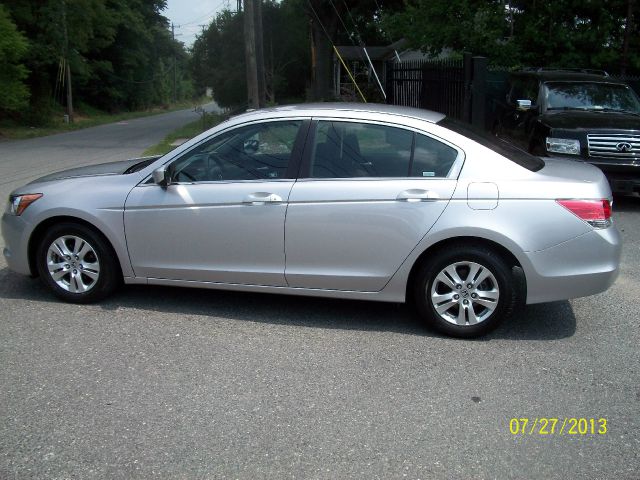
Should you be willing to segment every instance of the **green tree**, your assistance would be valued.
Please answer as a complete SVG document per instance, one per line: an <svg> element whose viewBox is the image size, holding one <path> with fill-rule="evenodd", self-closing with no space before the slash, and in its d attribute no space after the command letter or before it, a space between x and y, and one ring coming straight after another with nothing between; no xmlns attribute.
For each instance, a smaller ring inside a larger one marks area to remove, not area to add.
<svg viewBox="0 0 640 480"><path fill-rule="evenodd" d="M55 102L64 103L64 90L59 73L60 60L64 58L70 63L75 103L85 103L110 111L141 108L168 103L173 97L174 64L176 73L176 92L179 98L193 93L190 83L187 54L182 44L173 40L168 28L168 20L161 14L166 5L166 0L6 0L5 4L18 28L29 39L30 47L24 58L24 63L30 72L25 81L31 93L29 110L35 118L27 119L31 122L46 121L50 116L51 105Z"/></svg>
<svg viewBox="0 0 640 480"><path fill-rule="evenodd" d="M527 0L411 0L403 10L385 15L383 23L396 38L407 37L411 46L436 55L447 49L455 53L466 51L487 56L492 64L506 66L532 66L600 68L612 71L640 71L640 35L638 17L638 3L634 0L557 0L553 1Z"/></svg>
<svg viewBox="0 0 640 480"><path fill-rule="evenodd" d="M451 50L455 52L471 51L475 54L490 56L499 64L510 60L514 54L514 47L508 38L509 31L504 2L500 1L472 0L418 0L407 4L404 10L386 16L384 24L395 38L407 38L410 46L420 49L434 56L441 54L444 50Z"/></svg>
<svg viewBox="0 0 640 480"><path fill-rule="evenodd" d="M3 5L0 5L0 109L7 112L16 111L28 107L29 92L24 82L28 75L28 70L21 61L28 50L28 44L25 38L17 29Z"/></svg>
<svg viewBox="0 0 640 480"><path fill-rule="evenodd" d="M266 86L269 100L273 102L290 102L304 98L310 74L310 54L307 18L304 16L303 0L283 0L282 2L268 1L263 3L263 46L265 62ZM206 87L211 87L216 101L223 107L239 107L245 105L247 96L243 27L243 12L237 13L222 11L195 41L192 49L191 68L196 91L204 93Z"/></svg>
<svg viewBox="0 0 640 480"><path fill-rule="evenodd" d="M627 0L592 0L588 1L570 0L558 0L554 2L538 2L531 0L522 0L516 4L517 11L514 17L514 42L518 45L520 63L526 65L601 68L615 72L619 71L625 61L623 54L623 46L629 11L628 6L633 4ZM640 71L640 60L638 49L640 45L638 41L639 34L637 22L631 21L629 34L630 42L629 53L626 60L629 68L636 71ZM638 13L635 7L630 10L632 17Z"/></svg>
<svg viewBox="0 0 640 480"><path fill-rule="evenodd" d="M246 84L243 29L242 14L234 14L226 9L219 14L195 41L192 50L191 66L196 88L203 93L206 87L211 87L214 93L214 97L221 107L232 107L245 105L247 90Z"/></svg>

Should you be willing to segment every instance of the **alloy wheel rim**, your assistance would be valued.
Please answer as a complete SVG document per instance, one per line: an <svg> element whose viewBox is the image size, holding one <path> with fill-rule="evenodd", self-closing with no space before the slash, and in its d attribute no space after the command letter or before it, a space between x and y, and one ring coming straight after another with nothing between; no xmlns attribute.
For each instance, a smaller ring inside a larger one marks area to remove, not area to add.
<svg viewBox="0 0 640 480"><path fill-rule="evenodd" d="M498 283L492 272L486 267L475 262L463 261L451 264L441 270L432 283L431 288L427 293L433 307L437 314L444 320L449 323L460 326L472 326L486 321L494 312L498 305L500 294Z"/></svg>
<svg viewBox="0 0 640 480"><path fill-rule="evenodd" d="M100 264L95 249L85 240L79 237L71 235L66 235L58 238L52 242L47 251L47 268L52 279L62 289L71 293L84 293L92 289L96 284L100 275Z"/></svg>

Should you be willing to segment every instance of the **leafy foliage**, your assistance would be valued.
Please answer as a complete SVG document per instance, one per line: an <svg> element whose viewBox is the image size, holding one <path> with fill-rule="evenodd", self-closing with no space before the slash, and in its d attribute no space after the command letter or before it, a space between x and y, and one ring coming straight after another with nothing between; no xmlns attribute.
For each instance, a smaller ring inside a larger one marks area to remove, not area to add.
<svg viewBox="0 0 640 480"><path fill-rule="evenodd" d="M455 52L470 51L475 54L487 56L493 64L507 66L552 66L608 69L615 72L622 69L640 71L640 35L638 18L638 5L632 0L557 0L550 2L535 0L515 0L508 2L501 0L414 0L409 2L404 10L386 15L383 24L396 36L405 36L411 45L435 56L447 48ZM625 33L628 39L627 54L624 49ZM625 31L630 19L631 30Z"/></svg>
<svg viewBox="0 0 640 480"><path fill-rule="evenodd" d="M272 103L281 99L303 98L310 71L310 53L307 25L301 0L285 0L281 2L265 1L262 7L263 15L263 45L265 60L265 72L268 96ZM196 40L192 49L191 69L197 91L204 92L206 87L211 87L215 98L219 105L225 107L237 107L246 104L247 89L243 29L243 12L235 13L225 10L217 16Z"/></svg>
<svg viewBox="0 0 640 480"><path fill-rule="evenodd" d="M64 100L63 78L60 71L61 59L66 58L71 66L74 99L109 111L130 110L168 103L173 95L174 56L177 64L177 97L180 99L192 94L187 67L187 54L181 44L172 40L167 19L160 14L167 4L164 0L11 0L6 5L17 25L30 41L30 48L24 58L25 65L31 73L26 79L31 95L31 111L34 115L28 120L35 123L45 122L53 104Z"/></svg>
<svg viewBox="0 0 640 480"><path fill-rule="evenodd" d="M4 7L0 4L0 109L8 112L17 111L24 108L28 105L29 93L24 81L28 75L28 70L21 62L28 50L28 44L23 35L19 32Z"/></svg>

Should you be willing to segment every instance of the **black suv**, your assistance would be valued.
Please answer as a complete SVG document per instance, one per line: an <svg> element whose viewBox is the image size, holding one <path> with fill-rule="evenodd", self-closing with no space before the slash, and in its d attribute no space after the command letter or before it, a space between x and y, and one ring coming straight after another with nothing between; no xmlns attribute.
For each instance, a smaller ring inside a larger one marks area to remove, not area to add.
<svg viewBox="0 0 640 480"><path fill-rule="evenodd" d="M606 73L587 70L556 70L539 69L521 71L511 74L506 103L498 102L496 120L493 127L495 134L519 145L535 155L564 157L588 162L599 167L606 175L614 192L621 193L640 192L640 99L628 85L610 78Z"/></svg>

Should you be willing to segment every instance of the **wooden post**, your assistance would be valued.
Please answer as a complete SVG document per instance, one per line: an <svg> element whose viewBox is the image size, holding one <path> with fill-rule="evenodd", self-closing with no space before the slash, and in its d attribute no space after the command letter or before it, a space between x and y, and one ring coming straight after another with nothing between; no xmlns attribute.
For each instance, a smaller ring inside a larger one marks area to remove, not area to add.
<svg viewBox="0 0 640 480"><path fill-rule="evenodd" d="M246 63L247 89L248 107L254 109L259 108L258 76L257 74L255 30L254 19L254 13L253 0L244 0L244 35Z"/></svg>
<svg viewBox="0 0 640 480"><path fill-rule="evenodd" d="M172 36L173 43L172 41L172 48L174 52L173 59L173 102L176 103L177 99L177 78L176 65L175 42L175 26L172 22L171 26Z"/></svg>
<svg viewBox="0 0 640 480"><path fill-rule="evenodd" d="M70 66L68 60L66 63L66 72L67 94L67 112L70 124L74 122L74 114L72 92L72 88Z"/></svg>
<svg viewBox="0 0 640 480"><path fill-rule="evenodd" d="M257 76L258 82L258 103L260 108L266 107L265 70L263 40L262 9L262 0L254 0L254 19L255 31L256 53Z"/></svg>
<svg viewBox="0 0 640 480"><path fill-rule="evenodd" d="M69 123L73 123L74 119L72 92L71 75L69 61L69 48L68 33L66 9L66 0L62 0L63 29L64 41L64 53L66 69L65 70L65 74L67 86L67 93L66 97L67 103L67 114Z"/></svg>

